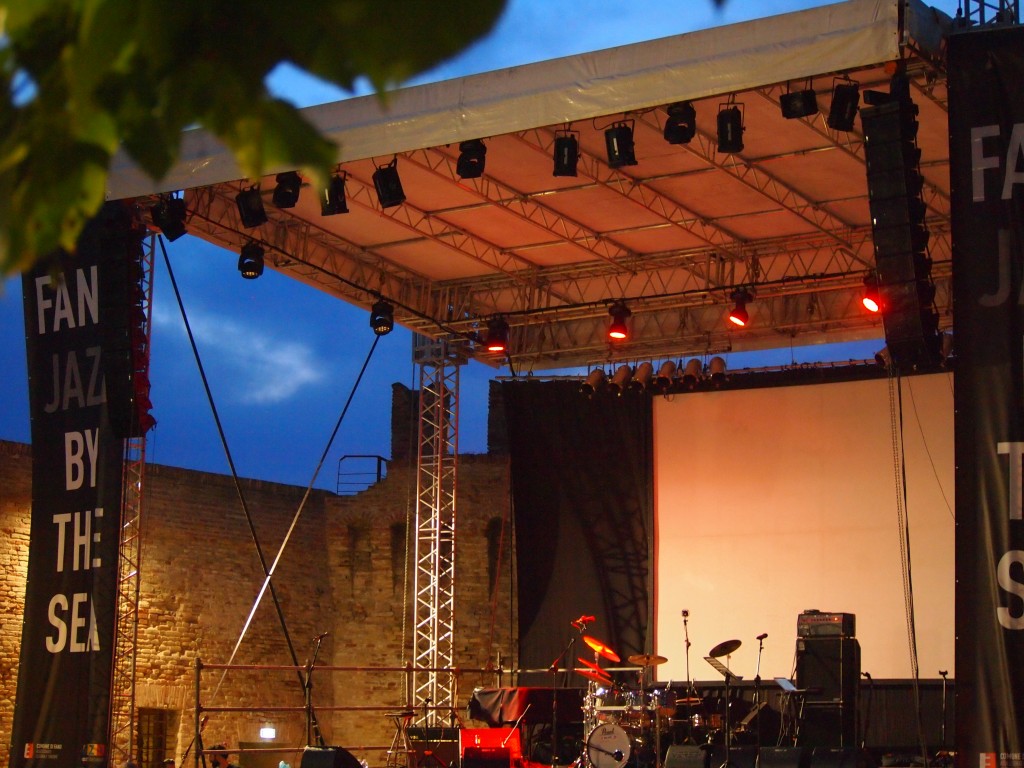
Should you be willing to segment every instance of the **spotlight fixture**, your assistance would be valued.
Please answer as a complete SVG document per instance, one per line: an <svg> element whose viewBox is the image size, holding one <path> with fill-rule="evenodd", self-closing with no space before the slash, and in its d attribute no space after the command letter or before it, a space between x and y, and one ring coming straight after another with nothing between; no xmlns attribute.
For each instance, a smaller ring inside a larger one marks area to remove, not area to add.
<svg viewBox="0 0 1024 768"><path fill-rule="evenodd" d="M613 341L619 341L627 339L629 334L626 322L627 318L631 316L631 312L624 302L620 301L615 301L608 310L612 320L608 329L608 338Z"/></svg>
<svg viewBox="0 0 1024 768"><path fill-rule="evenodd" d="M833 87L832 100L826 122L830 129L850 132L853 128L858 109L860 97L858 84L851 82L840 82Z"/></svg>
<svg viewBox="0 0 1024 768"><path fill-rule="evenodd" d="M553 158L554 165L553 176L557 177L562 176L577 177L577 167L579 156L578 132L567 130L557 133L554 143Z"/></svg>
<svg viewBox="0 0 1024 768"><path fill-rule="evenodd" d="M734 306L729 315L729 319L735 326L744 327L749 323L749 314L746 309L746 304L753 300L752 294L745 289L740 289L732 292L729 299L734 302Z"/></svg>
<svg viewBox="0 0 1024 768"><path fill-rule="evenodd" d="M787 92L780 97L780 103L782 116L787 119L792 119L808 117L818 113L818 108L815 91L809 88L804 90Z"/></svg>
<svg viewBox="0 0 1024 768"><path fill-rule="evenodd" d="M633 369L628 364L622 364L616 371L609 382L608 386L611 393L620 397L629 385L633 375Z"/></svg>
<svg viewBox="0 0 1024 768"><path fill-rule="evenodd" d="M242 247L238 262L238 269L244 279L254 279L259 277L263 274L264 268L264 249L258 244L254 242L250 242Z"/></svg>
<svg viewBox="0 0 1024 768"><path fill-rule="evenodd" d="M388 334L394 329L394 307L388 302L383 299L380 299L372 305L369 319L369 323L374 333L378 336L383 336Z"/></svg>
<svg viewBox="0 0 1024 768"><path fill-rule="evenodd" d="M716 386L720 386L724 382L726 373L726 362L721 356L715 356L709 361L708 368L708 373L712 383Z"/></svg>
<svg viewBox="0 0 1024 768"><path fill-rule="evenodd" d="M253 228L265 223L267 219L261 195L259 185L255 185L241 191L235 197L236 205L244 228Z"/></svg>
<svg viewBox="0 0 1024 768"><path fill-rule="evenodd" d="M629 122L623 121L615 123L605 131L605 138L608 164L612 168L637 165L634 151L633 128Z"/></svg>
<svg viewBox="0 0 1024 768"><path fill-rule="evenodd" d="M653 376L653 366L651 362L644 362L636 367L632 379L629 384L629 388L633 391L637 392L642 391L650 387Z"/></svg>
<svg viewBox="0 0 1024 768"><path fill-rule="evenodd" d="M372 176L373 181L377 194L379 203L382 208L386 208L398 206L406 199L397 169L397 155L395 155L390 163L382 166L377 166Z"/></svg>
<svg viewBox="0 0 1024 768"><path fill-rule="evenodd" d="M487 326L486 348L488 352L497 353L504 353L508 351L510 330L508 322L501 316L496 316L488 321Z"/></svg>
<svg viewBox="0 0 1024 768"><path fill-rule="evenodd" d="M879 313L881 309L881 301L877 278L872 274L868 274L864 279L864 289L861 300L862 304L867 311L874 313Z"/></svg>
<svg viewBox="0 0 1024 768"><path fill-rule="evenodd" d="M667 109L668 114L663 133L665 141L671 144L685 144L690 142L696 134L696 116L695 109L690 101L672 103Z"/></svg>
<svg viewBox="0 0 1024 768"><path fill-rule="evenodd" d="M293 171L277 174L276 179L277 184L272 195L272 199L275 206L280 209L293 208L296 204L299 198L302 180L299 174Z"/></svg>
<svg viewBox="0 0 1024 768"><path fill-rule="evenodd" d="M697 358L691 358L687 363L684 369L682 377L682 381L685 386L690 389L695 388L703 372L703 366L701 360Z"/></svg>
<svg viewBox="0 0 1024 768"><path fill-rule="evenodd" d="M717 116L717 129L718 151L726 154L741 153L744 147L742 134L744 130L743 121L743 113L738 105L730 103L722 106Z"/></svg>
<svg viewBox="0 0 1024 768"><path fill-rule="evenodd" d="M664 390L671 386L677 370L677 365L674 361L668 360L663 363L660 367L656 379L656 385L659 390Z"/></svg>
<svg viewBox="0 0 1024 768"><path fill-rule="evenodd" d="M187 213L185 202L183 198L179 198L168 195L161 195L158 201L150 210L153 223L159 228L166 239L173 242L188 232L184 223Z"/></svg>
<svg viewBox="0 0 1024 768"><path fill-rule="evenodd" d="M327 216L348 213L346 194L346 182L347 174L339 173L332 177L321 195L321 210L322 216Z"/></svg>
<svg viewBox="0 0 1024 768"><path fill-rule="evenodd" d="M457 162L456 171L461 179L479 178L484 174L486 149L482 140L475 139L461 142L459 147L460 153Z"/></svg>
<svg viewBox="0 0 1024 768"><path fill-rule="evenodd" d="M593 396L598 391L603 388L606 382L606 376L604 371L598 368L591 371L580 385L580 392L589 398Z"/></svg>

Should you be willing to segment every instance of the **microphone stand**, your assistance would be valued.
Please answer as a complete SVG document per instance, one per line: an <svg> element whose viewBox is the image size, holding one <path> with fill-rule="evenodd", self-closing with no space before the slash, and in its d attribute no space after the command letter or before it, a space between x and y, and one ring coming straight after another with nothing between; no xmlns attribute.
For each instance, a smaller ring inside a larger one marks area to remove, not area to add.
<svg viewBox="0 0 1024 768"><path fill-rule="evenodd" d="M572 636L569 642L552 663L549 671L553 674L551 729L551 765L555 767L558 763L558 693L559 685L558 674L561 661L574 645L577 637ZM585 630L586 625L581 623L578 628L581 633Z"/></svg>
<svg viewBox="0 0 1024 768"><path fill-rule="evenodd" d="M682 612L684 628L685 648L685 661L687 685L684 699L688 700L697 699L695 688L691 678L690 665L690 652L691 642L688 635L688 619L689 611L685 609ZM693 733L694 721L693 714L691 710L691 704L686 704L688 728L688 735L687 739L688 743L694 743Z"/></svg>
<svg viewBox="0 0 1024 768"><path fill-rule="evenodd" d="M314 723L312 701L312 674L323 639L325 635L318 635L315 639L315 647L313 657L307 666L304 684L304 691L305 699L304 704L306 723L306 728L307 746L312 746ZM318 726L316 729L317 745L322 747L326 745Z"/></svg>
<svg viewBox="0 0 1024 768"><path fill-rule="evenodd" d="M759 713L761 706L760 687L761 683L760 670L760 666L763 649L763 642L766 637L766 633L757 637L759 644L758 654L754 684L754 715L756 719L756 746L757 750L755 754L760 755L760 751L762 743L762 731L761 720Z"/></svg>

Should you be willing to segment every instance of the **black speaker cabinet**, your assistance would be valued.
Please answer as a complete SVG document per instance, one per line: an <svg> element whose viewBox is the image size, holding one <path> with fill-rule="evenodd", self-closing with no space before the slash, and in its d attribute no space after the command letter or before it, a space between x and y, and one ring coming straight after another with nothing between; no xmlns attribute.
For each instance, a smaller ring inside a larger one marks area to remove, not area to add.
<svg viewBox="0 0 1024 768"><path fill-rule="evenodd" d="M732 746L729 751L729 767L734 768L756 768L757 756L757 748L752 746ZM709 768L719 768L725 765L726 759L726 753L725 746L717 744L710 747Z"/></svg>
<svg viewBox="0 0 1024 768"><path fill-rule="evenodd" d="M301 759L300 768L361 768L359 761L349 752L343 748L335 746L323 747L314 747L306 746L303 751Z"/></svg>
<svg viewBox="0 0 1024 768"><path fill-rule="evenodd" d="M706 746L684 745L671 745L667 751L663 763L663 768L707 768L708 752Z"/></svg>
<svg viewBox="0 0 1024 768"><path fill-rule="evenodd" d="M798 640L796 673L798 687L806 691L799 736L799 745L811 747L854 747L857 743L858 688L860 673L860 648L856 639L844 637L818 637Z"/></svg>
<svg viewBox="0 0 1024 768"><path fill-rule="evenodd" d="M852 748L815 748L811 753L810 768L869 768L873 763L863 750Z"/></svg>
<svg viewBox="0 0 1024 768"><path fill-rule="evenodd" d="M461 763L462 768L511 768L511 757L509 748L495 747L482 747L466 746L462 754Z"/></svg>
<svg viewBox="0 0 1024 768"><path fill-rule="evenodd" d="M775 747L763 746L758 754L757 768L810 768L810 751L802 747Z"/></svg>

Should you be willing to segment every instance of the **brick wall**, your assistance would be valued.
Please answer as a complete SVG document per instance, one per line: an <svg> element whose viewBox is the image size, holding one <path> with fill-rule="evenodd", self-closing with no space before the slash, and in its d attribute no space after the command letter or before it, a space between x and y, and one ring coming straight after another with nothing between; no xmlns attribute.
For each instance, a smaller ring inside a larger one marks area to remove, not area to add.
<svg viewBox="0 0 1024 768"><path fill-rule="evenodd" d="M137 706L171 709L181 714L176 757L192 740L195 666L225 663L233 656L234 665L288 665L293 662L269 589L250 620L249 613L263 584L263 571L236 487L230 477L150 465L145 476L136 686ZM275 571L273 585L300 665L311 659L315 636L326 632L317 665L348 667L403 667L410 659L412 561L407 567L405 525L415 515L415 467L396 462L382 483L353 498L317 491L309 495ZM509 514L507 459L502 457L464 456L458 464L455 661L460 668L483 667L500 652L505 660L512 657L510 566L507 534L502 566L494 568L503 519ZM6 762L14 702L27 560L31 466L29 446L0 442L0 593L4 594L0 647L0 758ZM260 725L271 722L278 728L278 742L297 746L306 743L302 684L294 671L267 672L203 669L200 698L203 706L294 707L295 712L209 713L204 744L256 742ZM402 673L316 670L312 697L326 741L347 747L374 766L384 765L385 752L357 748L389 744L395 729L384 713L403 704ZM243 479L241 489L268 567L273 564L306 489ZM493 676L467 673L459 677L459 712L461 716L474 686L493 684ZM354 712L346 707L379 707Z"/></svg>

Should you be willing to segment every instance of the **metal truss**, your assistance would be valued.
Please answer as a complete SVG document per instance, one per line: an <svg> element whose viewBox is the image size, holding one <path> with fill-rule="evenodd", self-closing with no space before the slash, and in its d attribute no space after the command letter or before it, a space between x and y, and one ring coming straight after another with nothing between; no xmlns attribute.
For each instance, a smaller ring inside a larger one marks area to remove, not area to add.
<svg viewBox="0 0 1024 768"><path fill-rule="evenodd" d="M1001 24L1020 24L1019 3L1015 0L965 0L964 6L968 23L974 25Z"/></svg>
<svg viewBox="0 0 1024 768"><path fill-rule="evenodd" d="M458 450L459 368L465 361L461 345L416 336L414 358L420 367L420 415L417 464L417 490L414 592L413 681L413 702L426 724L440 723L456 706L457 686L454 670L455 546L456 524L456 474Z"/></svg>
<svg viewBox="0 0 1024 768"><path fill-rule="evenodd" d="M116 590L114 652L111 685L110 728L108 743L112 752L108 763L121 765L134 759L135 681L141 563L140 527L142 514L146 448L146 438L144 433L141 437L130 437L124 441L124 460L122 472L122 501L120 513L121 523ZM149 356L151 331L152 284L155 236L143 241L142 272L145 355Z"/></svg>

